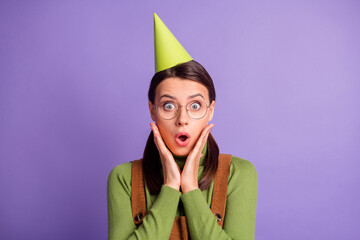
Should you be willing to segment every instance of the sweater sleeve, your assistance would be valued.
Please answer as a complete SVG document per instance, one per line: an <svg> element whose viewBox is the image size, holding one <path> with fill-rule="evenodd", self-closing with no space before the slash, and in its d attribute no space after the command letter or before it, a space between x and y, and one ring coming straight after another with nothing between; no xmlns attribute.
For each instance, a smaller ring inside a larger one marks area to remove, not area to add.
<svg viewBox="0 0 360 240"><path fill-rule="evenodd" d="M253 240L255 233L255 223L258 185L258 178L256 170L252 163L244 159L233 157L232 162L230 167L229 178L227 193L227 199L223 230L217 223L216 217L212 213L210 208L207 204L205 199L199 189L191 191L181 196L181 200L184 206L191 238L192 240L203 239L215 239L219 240L226 239L230 239Z"/></svg>
<svg viewBox="0 0 360 240"><path fill-rule="evenodd" d="M131 198L131 163L127 163L116 166L111 172L108 177L107 186L108 225L108 239L111 240L138 239L169 239L179 201L181 193L173 188L163 185L159 194L152 206L148 211L143 220L143 223L137 228L132 219Z"/></svg>

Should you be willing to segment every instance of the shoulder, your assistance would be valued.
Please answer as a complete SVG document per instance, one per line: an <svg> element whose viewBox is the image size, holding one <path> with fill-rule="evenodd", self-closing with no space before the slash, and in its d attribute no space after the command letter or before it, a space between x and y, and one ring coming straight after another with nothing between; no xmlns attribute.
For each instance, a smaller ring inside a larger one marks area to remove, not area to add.
<svg viewBox="0 0 360 240"><path fill-rule="evenodd" d="M129 196L131 193L131 170L132 162L128 162L126 163L120 164L114 167L110 172L108 176L107 183L108 192L109 191L125 191Z"/></svg>
<svg viewBox="0 0 360 240"><path fill-rule="evenodd" d="M257 184L258 177L256 169L254 165L251 161L239 157L233 156L232 157L232 158L229 171L229 182L233 181L238 182L245 182Z"/></svg>
<svg viewBox="0 0 360 240"><path fill-rule="evenodd" d="M132 162L128 162L126 163L120 164L116 166L111 170L109 174L108 179L116 178L130 176L131 178L131 170Z"/></svg>
<svg viewBox="0 0 360 240"><path fill-rule="evenodd" d="M256 169L254 165L251 161L239 157L233 156L232 157L230 168L231 169L234 171L239 171L242 173L253 174L257 174Z"/></svg>

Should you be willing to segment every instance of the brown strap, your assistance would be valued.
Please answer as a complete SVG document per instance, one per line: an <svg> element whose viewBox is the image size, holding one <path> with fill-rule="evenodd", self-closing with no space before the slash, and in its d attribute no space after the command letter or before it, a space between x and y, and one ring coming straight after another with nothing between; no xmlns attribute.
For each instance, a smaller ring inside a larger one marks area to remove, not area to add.
<svg viewBox="0 0 360 240"><path fill-rule="evenodd" d="M146 214L146 205L145 192L143 174L142 167L142 163L141 158L140 160L136 160L132 162L131 195L132 214L134 222L138 227L141 224L143 219Z"/></svg>
<svg viewBox="0 0 360 240"><path fill-rule="evenodd" d="M217 221L220 226L223 227L223 222L225 213L225 209L227 196L227 191L228 181L229 169L232 157L232 155L228 154L220 154L218 163L218 167L217 171L215 175L213 192L212 199L211 210L216 217L217 217Z"/></svg>
<svg viewBox="0 0 360 240"><path fill-rule="evenodd" d="M215 175L213 193L212 199L211 210L218 219L218 224L223 228L223 222L225 211L229 170L230 165L231 161L232 155L228 154L220 154L219 157L218 167L217 171ZM142 163L141 159L132 162L131 202L132 206L132 213L134 222L138 227L142 222L142 220L146 214L146 204L144 183L142 167ZM180 217L175 217L171 234L169 239L179 239L188 240L188 231L187 224L185 215Z"/></svg>
<svg viewBox="0 0 360 240"><path fill-rule="evenodd" d="M169 240L187 240L189 239L188 234L188 229L185 215L180 217L175 217L174 223L172 229Z"/></svg>

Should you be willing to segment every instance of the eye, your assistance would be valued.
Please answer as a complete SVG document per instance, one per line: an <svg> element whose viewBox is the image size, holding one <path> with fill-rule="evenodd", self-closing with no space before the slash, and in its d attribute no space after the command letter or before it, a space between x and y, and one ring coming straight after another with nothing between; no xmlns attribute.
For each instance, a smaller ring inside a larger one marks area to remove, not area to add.
<svg viewBox="0 0 360 240"><path fill-rule="evenodd" d="M196 111L200 109L201 107L201 103L197 102L193 102L192 104L191 102L190 109L191 110L195 110Z"/></svg>
<svg viewBox="0 0 360 240"><path fill-rule="evenodd" d="M174 103L170 102L165 102L163 105L163 109L166 111L171 111L175 109L176 108Z"/></svg>

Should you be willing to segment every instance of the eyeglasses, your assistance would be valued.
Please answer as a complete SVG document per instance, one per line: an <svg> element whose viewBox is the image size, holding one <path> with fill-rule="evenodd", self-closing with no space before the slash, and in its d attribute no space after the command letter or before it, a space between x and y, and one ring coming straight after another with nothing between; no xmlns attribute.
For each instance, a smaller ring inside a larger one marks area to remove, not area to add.
<svg viewBox="0 0 360 240"><path fill-rule="evenodd" d="M164 101L153 107L155 109L158 111L159 116L165 120L170 120L176 117L179 111L180 107L186 107L186 110L189 117L196 120L203 118L206 114L210 106L205 103L204 101L200 100L196 100L188 103L186 106L180 105L172 101Z"/></svg>

